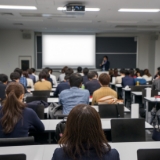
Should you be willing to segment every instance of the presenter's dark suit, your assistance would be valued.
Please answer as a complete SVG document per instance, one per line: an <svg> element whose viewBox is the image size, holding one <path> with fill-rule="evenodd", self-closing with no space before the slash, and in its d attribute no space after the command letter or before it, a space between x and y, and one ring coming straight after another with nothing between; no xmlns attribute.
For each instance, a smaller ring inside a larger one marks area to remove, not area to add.
<svg viewBox="0 0 160 160"><path fill-rule="evenodd" d="M128 87L135 86L135 82L134 78L133 78L129 76L124 76L126 77L122 78L122 85L123 87L130 86Z"/></svg>
<svg viewBox="0 0 160 160"><path fill-rule="evenodd" d="M108 71L110 67L110 62L108 61L103 65L101 67L103 71L103 67L105 67L105 71Z"/></svg>
<svg viewBox="0 0 160 160"><path fill-rule="evenodd" d="M54 152L52 159L53 160L73 160L67 156L66 155L63 150L63 148L57 148ZM110 151L106 154L103 156L101 160L120 160L118 151L115 149L111 149L111 151ZM97 155L95 150L94 149L90 149L89 152L89 154L88 155L86 154L82 155L81 158L77 159L80 160L100 160L100 159ZM89 155L89 157L87 156Z"/></svg>

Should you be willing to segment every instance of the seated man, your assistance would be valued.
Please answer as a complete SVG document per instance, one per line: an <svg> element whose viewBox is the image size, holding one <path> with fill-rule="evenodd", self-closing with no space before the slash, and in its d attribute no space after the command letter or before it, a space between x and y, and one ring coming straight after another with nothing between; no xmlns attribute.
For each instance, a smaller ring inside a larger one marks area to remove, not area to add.
<svg viewBox="0 0 160 160"><path fill-rule="evenodd" d="M155 90L156 90L160 91L160 70L157 74L158 78L157 76L157 79L154 80L152 85L152 89Z"/></svg>
<svg viewBox="0 0 160 160"><path fill-rule="evenodd" d="M6 96L5 92L8 81L8 76L4 74L0 74L0 101L3 101L4 100Z"/></svg>
<svg viewBox="0 0 160 160"><path fill-rule="evenodd" d="M98 82L97 77L95 73L96 72L89 72L88 75L89 82L86 82L85 86L86 87L84 88L89 90L91 97L94 91L95 91L101 87L99 81Z"/></svg>
<svg viewBox="0 0 160 160"><path fill-rule="evenodd" d="M80 89L80 88L82 84L82 80L83 80L81 75L77 73L75 73L70 76L69 81L71 88L69 89L67 89L61 92L59 96L60 103L63 105L63 114L68 115L74 106L75 106L79 104L89 104L89 97L90 95L88 90L86 90Z"/></svg>
<svg viewBox="0 0 160 160"><path fill-rule="evenodd" d="M83 83L85 86L86 82L88 82L89 81L88 76L89 69L88 68L84 68L83 71L84 76L83 77Z"/></svg>
<svg viewBox="0 0 160 160"><path fill-rule="evenodd" d="M99 77L99 83L100 81L101 88L97 90L93 93L92 101L92 105L94 105L98 103L99 99L100 99L107 96L114 96L112 97L117 98L117 93L112 89L108 86L110 82L110 76L108 74L104 73L102 73Z"/></svg>
<svg viewBox="0 0 160 160"><path fill-rule="evenodd" d="M135 82L134 78L130 76L130 72L127 70L125 73L125 77L122 78L122 85L123 87L130 86L128 87L135 86Z"/></svg>
<svg viewBox="0 0 160 160"><path fill-rule="evenodd" d="M63 90L70 89L70 86L68 80L69 82L69 77L71 76L66 75L64 79L65 80L61 82L57 87L55 92L54 93L54 97L58 97L59 95Z"/></svg>
<svg viewBox="0 0 160 160"><path fill-rule="evenodd" d="M10 74L10 78L12 82L15 82L20 83L20 79L21 77L19 73L18 72L14 72ZM25 93L29 93L28 92L24 86L22 83L23 88L24 87Z"/></svg>

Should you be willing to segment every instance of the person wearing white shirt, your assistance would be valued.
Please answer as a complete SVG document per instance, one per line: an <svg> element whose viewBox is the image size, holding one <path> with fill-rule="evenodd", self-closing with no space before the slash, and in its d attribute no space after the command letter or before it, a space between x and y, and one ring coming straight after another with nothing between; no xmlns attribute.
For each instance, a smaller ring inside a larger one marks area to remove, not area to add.
<svg viewBox="0 0 160 160"><path fill-rule="evenodd" d="M122 78L125 77L125 71L126 70L122 69L120 71L120 76L117 76L116 79L116 84L121 84L122 82Z"/></svg>
<svg viewBox="0 0 160 160"><path fill-rule="evenodd" d="M146 69L145 68L144 73L142 77L148 82L148 81L152 81L152 77L151 74L150 74L148 69Z"/></svg>

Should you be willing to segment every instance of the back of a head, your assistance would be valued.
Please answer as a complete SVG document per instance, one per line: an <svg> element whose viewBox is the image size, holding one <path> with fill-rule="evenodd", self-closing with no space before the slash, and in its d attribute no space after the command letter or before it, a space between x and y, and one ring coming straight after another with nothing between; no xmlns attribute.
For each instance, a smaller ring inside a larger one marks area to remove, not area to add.
<svg viewBox="0 0 160 160"><path fill-rule="evenodd" d="M99 75L98 75L97 71L91 71L94 72L95 76L98 78Z"/></svg>
<svg viewBox="0 0 160 160"><path fill-rule="evenodd" d="M48 79L48 75L49 77L48 73L49 72L47 72L43 70L43 72L42 70L39 74L39 81L42 81L42 79L46 79L44 80Z"/></svg>
<svg viewBox="0 0 160 160"><path fill-rule="evenodd" d="M89 69L88 68L84 68L83 71L83 73L86 77L88 75Z"/></svg>
<svg viewBox="0 0 160 160"><path fill-rule="evenodd" d="M17 72L13 72L10 74L10 78L13 82L13 80L17 80L20 79L20 74Z"/></svg>
<svg viewBox="0 0 160 160"><path fill-rule="evenodd" d="M112 76L114 75L114 71L112 70L113 69L109 70L109 75Z"/></svg>
<svg viewBox="0 0 160 160"><path fill-rule="evenodd" d="M22 103L24 92L24 88L20 83L12 82L11 83L10 82L6 88L6 98L3 104L2 110L3 116L1 119L1 123L3 130L4 133L8 133L12 132L12 131L14 127L20 119L21 117L22 119L22 110L25 108L24 103Z"/></svg>
<svg viewBox="0 0 160 160"><path fill-rule="evenodd" d="M82 67L79 66L77 69L77 72L80 73L82 72Z"/></svg>
<svg viewBox="0 0 160 160"><path fill-rule="evenodd" d="M88 73L88 79L92 79L96 76L95 72L91 71Z"/></svg>
<svg viewBox="0 0 160 160"><path fill-rule="evenodd" d="M68 68L68 66L66 66L62 68L61 73L65 73L65 72Z"/></svg>
<svg viewBox="0 0 160 160"><path fill-rule="evenodd" d="M35 68L30 68L32 69L32 73L36 73L34 72L36 71Z"/></svg>
<svg viewBox="0 0 160 160"><path fill-rule="evenodd" d="M131 77L132 77L136 76L134 75L134 71L132 70L129 71Z"/></svg>
<svg viewBox="0 0 160 160"><path fill-rule="evenodd" d="M99 82L100 82L102 86L108 86L110 82L110 76L106 73L102 73L99 77Z"/></svg>
<svg viewBox="0 0 160 160"><path fill-rule="evenodd" d="M16 68L14 71L14 72L18 72L20 75L21 77L22 73L22 70L20 68Z"/></svg>
<svg viewBox="0 0 160 160"><path fill-rule="evenodd" d="M160 72L159 70L158 75L160 78Z"/></svg>
<svg viewBox="0 0 160 160"><path fill-rule="evenodd" d="M123 69L121 69L120 72L121 74L125 74L125 70Z"/></svg>
<svg viewBox="0 0 160 160"><path fill-rule="evenodd" d="M28 74L32 74L32 72L33 74L32 69L28 69Z"/></svg>
<svg viewBox="0 0 160 160"><path fill-rule="evenodd" d="M28 73L29 72L23 71L23 75L25 78L29 78Z"/></svg>
<svg viewBox="0 0 160 160"><path fill-rule="evenodd" d="M3 84L4 83L8 82L8 76L4 74L0 74L0 80Z"/></svg>
<svg viewBox="0 0 160 160"><path fill-rule="evenodd" d="M87 152L90 148L94 148L97 154L100 158L110 150L110 146L108 144L103 131L101 123L99 114L98 113L95 109L88 105L82 104L75 106L71 111L67 119L66 127L63 135L59 142L60 145L64 147L65 152L71 159L75 159L77 155L79 158L83 153L87 153Z"/></svg>
<svg viewBox="0 0 160 160"><path fill-rule="evenodd" d="M158 67L157 70L160 71L160 67Z"/></svg>
<svg viewBox="0 0 160 160"><path fill-rule="evenodd" d="M65 75L68 75L69 76L74 73L73 69L71 68L67 68L65 71Z"/></svg>
<svg viewBox="0 0 160 160"><path fill-rule="evenodd" d="M77 73L73 73L70 77L69 80L71 88L72 87L78 87L79 88L81 86L83 79L81 75Z"/></svg>
<svg viewBox="0 0 160 160"><path fill-rule="evenodd" d="M127 76L131 75L130 74L130 73L127 69L125 72L126 77Z"/></svg>

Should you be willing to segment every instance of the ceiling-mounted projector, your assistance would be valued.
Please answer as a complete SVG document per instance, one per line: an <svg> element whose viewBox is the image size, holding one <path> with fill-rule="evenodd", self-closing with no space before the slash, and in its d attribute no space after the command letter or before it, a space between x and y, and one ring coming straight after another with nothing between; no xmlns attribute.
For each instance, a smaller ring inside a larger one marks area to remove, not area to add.
<svg viewBox="0 0 160 160"><path fill-rule="evenodd" d="M81 5L72 4L68 4L67 6L66 4L66 12L70 12L71 13L76 12L80 12L84 13L85 11L85 6Z"/></svg>

